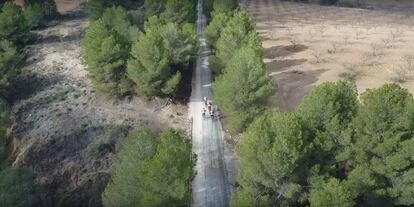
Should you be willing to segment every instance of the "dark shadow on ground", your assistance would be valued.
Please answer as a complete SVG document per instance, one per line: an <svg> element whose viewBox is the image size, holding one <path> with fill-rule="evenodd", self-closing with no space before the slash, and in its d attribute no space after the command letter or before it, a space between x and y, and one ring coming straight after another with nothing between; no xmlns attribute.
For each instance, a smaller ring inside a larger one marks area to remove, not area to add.
<svg viewBox="0 0 414 207"><path fill-rule="evenodd" d="M318 76L325 71L321 69L322 70L308 72L298 71L294 71L284 72L273 77L277 85L277 90L276 94L269 99L269 101L272 106L276 105L283 111L292 111L300 102L305 95L307 95L312 88L314 84L318 79Z"/></svg>
<svg viewBox="0 0 414 207"><path fill-rule="evenodd" d="M273 59L279 57L284 57L288 56L304 51L308 49L308 46L298 44L300 45L277 46L274 46L269 48L265 48L264 51L264 57L269 59Z"/></svg>
<svg viewBox="0 0 414 207"><path fill-rule="evenodd" d="M283 60L275 60L271 62L266 63L266 68L268 72L278 72L283 71L290 67L300 65L306 62L308 60L306 59L285 59Z"/></svg>

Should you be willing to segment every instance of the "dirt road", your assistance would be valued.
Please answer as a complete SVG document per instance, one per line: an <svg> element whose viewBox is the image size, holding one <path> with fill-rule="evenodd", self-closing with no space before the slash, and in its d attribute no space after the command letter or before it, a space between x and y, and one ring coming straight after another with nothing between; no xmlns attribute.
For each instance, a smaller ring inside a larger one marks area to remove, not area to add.
<svg viewBox="0 0 414 207"><path fill-rule="evenodd" d="M228 206L229 197L231 190L228 179L228 173L229 171L227 166L235 166L230 163L233 160L228 161L228 155L226 155L229 151L226 147L221 129L220 121L209 118L203 118L201 112L203 105L203 96L212 98L211 78L212 74L208 62L208 57L210 52L206 44L204 36L204 29L207 23L206 17L203 13L202 4L200 0L198 6L198 16L197 27L201 45L193 78L193 87L191 99L189 116L193 121L192 129L193 151L197 156L197 161L195 169L197 174L193 182L193 206L202 207L206 206L211 207L221 207Z"/></svg>

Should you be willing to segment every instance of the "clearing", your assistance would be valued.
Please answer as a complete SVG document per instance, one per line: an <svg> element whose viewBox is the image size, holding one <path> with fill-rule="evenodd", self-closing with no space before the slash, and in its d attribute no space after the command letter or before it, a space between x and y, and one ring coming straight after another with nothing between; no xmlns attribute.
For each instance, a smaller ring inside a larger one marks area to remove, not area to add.
<svg viewBox="0 0 414 207"><path fill-rule="evenodd" d="M414 47L414 15L413 11L414 3L403 1L391 7L384 1L377 0L369 8L380 8L375 10L369 9L347 8L273 0L242 0L242 6L248 10L256 22L258 31L262 39L265 52L265 60L269 73L277 82L278 87L277 94L271 98L271 103L277 105L283 110L292 110L304 95L308 93L313 86L328 81L336 81L340 79L346 74L351 74L355 75L358 89L360 94L369 88L375 88L390 82L397 82L414 94L414 56L412 52ZM387 11L384 7L391 8Z"/></svg>

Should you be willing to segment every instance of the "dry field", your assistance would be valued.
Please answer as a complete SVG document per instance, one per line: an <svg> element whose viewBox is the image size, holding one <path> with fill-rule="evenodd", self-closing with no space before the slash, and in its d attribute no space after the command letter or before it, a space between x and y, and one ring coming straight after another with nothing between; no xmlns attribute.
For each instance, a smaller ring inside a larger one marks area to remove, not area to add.
<svg viewBox="0 0 414 207"><path fill-rule="evenodd" d="M246 8L253 17L257 24L257 29L262 39L265 50L265 60L269 73L277 81L278 89L277 94L270 100L284 110L292 110L303 96L315 85L328 81L335 81L341 79L346 74L352 74L356 76L357 86L360 93L369 88L374 88L390 82L397 82L414 93L414 12L408 9L410 5L400 10L371 10L335 7L323 7L318 5L274 0L242 0L242 6Z"/></svg>

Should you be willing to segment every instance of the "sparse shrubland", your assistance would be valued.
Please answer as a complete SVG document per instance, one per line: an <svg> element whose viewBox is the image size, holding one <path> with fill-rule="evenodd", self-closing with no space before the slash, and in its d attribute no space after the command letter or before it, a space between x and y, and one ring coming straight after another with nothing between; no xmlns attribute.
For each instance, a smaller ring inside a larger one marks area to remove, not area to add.
<svg viewBox="0 0 414 207"><path fill-rule="evenodd" d="M191 145L189 141L178 132L172 129L168 129L161 133L159 137L148 129L138 129L125 139L122 145L121 150L118 155L119 161L116 165L115 172L109 185L107 186L103 195L103 203L105 207L116 206L184 206L190 203L191 199L190 187L192 178L194 174L193 167L195 162L192 158Z"/></svg>

